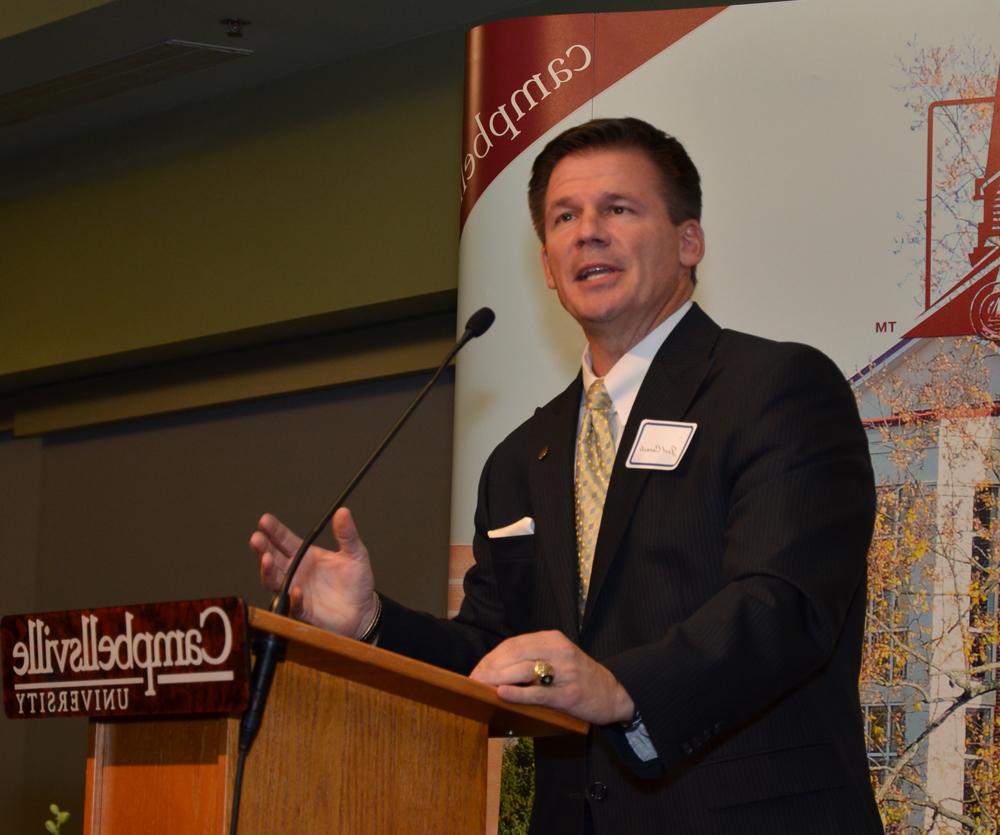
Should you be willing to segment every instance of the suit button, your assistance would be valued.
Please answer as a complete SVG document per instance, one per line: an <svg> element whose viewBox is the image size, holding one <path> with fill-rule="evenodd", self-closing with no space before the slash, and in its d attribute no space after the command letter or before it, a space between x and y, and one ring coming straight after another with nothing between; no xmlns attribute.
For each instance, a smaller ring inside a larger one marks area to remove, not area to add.
<svg viewBox="0 0 1000 835"><path fill-rule="evenodd" d="M588 794L593 800L602 801L606 798L608 790L606 785L598 780L593 780L588 787Z"/></svg>

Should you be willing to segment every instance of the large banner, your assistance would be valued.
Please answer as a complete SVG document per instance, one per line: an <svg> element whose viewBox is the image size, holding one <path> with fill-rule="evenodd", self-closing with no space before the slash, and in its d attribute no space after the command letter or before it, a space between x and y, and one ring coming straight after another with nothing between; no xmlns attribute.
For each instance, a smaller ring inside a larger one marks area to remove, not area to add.
<svg viewBox="0 0 1000 835"><path fill-rule="evenodd" d="M698 272L697 301L724 327L813 344L831 356L855 386L868 429L880 487L880 513L869 573L869 643L862 680L872 774L890 831L995 831L1000 814L1000 734L996 707L998 618L994 520L1000 469L994 450L1000 309L997 276L1000 257L1000 5L994 0L793 0L784 2L676 11L527 18L481 26L469 34L462 179L459 320L486 303L497 311L497 324L478 350L466 351L458 365L452 527L456 578L467 561L479 469L492 447L572 379L584 344L579 330L545 286L525 198L531 162L546 141L565 128L594 117L636 115L683 141L702 174L707 255Z"/></svg>

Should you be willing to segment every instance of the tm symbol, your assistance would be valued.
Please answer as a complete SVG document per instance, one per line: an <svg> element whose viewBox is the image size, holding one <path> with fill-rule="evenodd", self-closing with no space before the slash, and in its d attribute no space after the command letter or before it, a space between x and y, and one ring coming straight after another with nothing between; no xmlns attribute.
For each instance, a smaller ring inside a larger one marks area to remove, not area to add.
<svg viewBox="0 0 1000 835"><path fill-rule="evenodd" d="M875 322L875 333L894 333L896 321L883 320Z"/></svg>

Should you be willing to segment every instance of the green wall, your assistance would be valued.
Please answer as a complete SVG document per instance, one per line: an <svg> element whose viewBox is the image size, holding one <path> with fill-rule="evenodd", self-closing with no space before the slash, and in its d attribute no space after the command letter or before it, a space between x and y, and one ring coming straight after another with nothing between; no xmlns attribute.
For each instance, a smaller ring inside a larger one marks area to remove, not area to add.
<svg viewBox="0 0 1000 835"><path fill-rule="evenodd" d="M75 380L73 399L80 404L79 383L122 389L112 372L150 369L145 387L156 387L156 375L178 361L321 334L377 326L416 316L452 314L456 302L460 145L465 32L463 27L300 73L220 99L196 103L0 161L0 431L38 422L18 418L41 398L50 414L63 396L58 386ZM503 16L707 5L705 0L678 2L549 0L525 4ZM218 400L260 395L259 385ZM213 399L179 398L178 409ZM47 427L78 424L45 418ZM272 394L296 387L271 386ZM412 362L396 373L415 370Z"/></svg>
<svg viewBox="0 0 1000 835"><path fill-rule="evenodd" d="M111 0L5 0L0 6L0 38L10 37L17 34L105 4Z"/></svg>
<svg viewBox="0 0 1000 835"><path fill-rule="evenodd" d="M287 78L222 101L192 106L67 146L0 164L0 250L4 267L0 311L0 390L88 373L398 316L453 308L456 276L463 37L457 32L424 39Z"/></svg>

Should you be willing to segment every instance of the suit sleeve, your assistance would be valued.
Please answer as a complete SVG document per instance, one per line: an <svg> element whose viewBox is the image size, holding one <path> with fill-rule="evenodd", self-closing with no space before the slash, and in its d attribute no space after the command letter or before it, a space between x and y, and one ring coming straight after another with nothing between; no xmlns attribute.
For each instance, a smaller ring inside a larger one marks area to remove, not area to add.
<svg viewBox="0 0 1000 835"><path fill-rule="evenodd" d="M852 394L836 366L819 352L799 346L782 352L740 403L721 466L730 485L720 586L688 618L670 627L662 638L602 660L636 701L659 759L643 765L629 750L620 732L607 731L623 759L638 773L652 778L691 757L701 742L747 723L827 665L842 639L847 614L864 594L866 556L874 519L874 485L867 445Z"/></svg>

